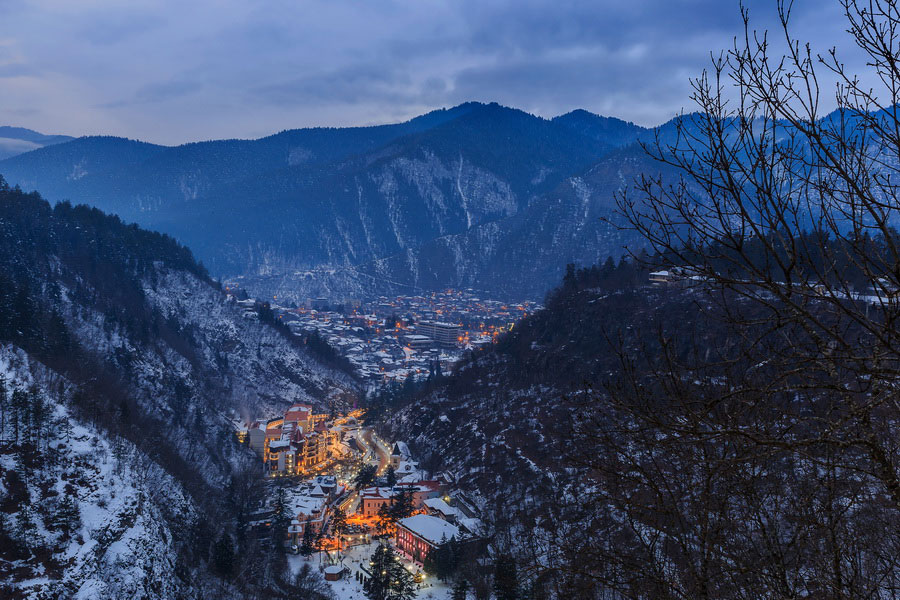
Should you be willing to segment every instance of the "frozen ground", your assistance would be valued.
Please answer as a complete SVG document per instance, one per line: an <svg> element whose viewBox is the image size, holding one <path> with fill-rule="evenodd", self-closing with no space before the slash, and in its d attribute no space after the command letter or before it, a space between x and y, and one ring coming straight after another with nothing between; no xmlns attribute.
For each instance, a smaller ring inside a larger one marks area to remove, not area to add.
<svg viewBox="0 0 900 600"><path fill-rule="evenodd" d="M357 573L360 569L360 565L367 564L378 543L372 543L353 547L345 551L344 566L349 567L351 571L349 577L337 582L330 582L331 586L339 600L352 600L365 599L362 587L355 579ZM427 575L416 597L425 600L449 600L451 591L449 586L434 578ZM316 567L328 564L328 557L323 555L314 555L307 559L299 555L288 555L288 563L293 572L298 571L302 564L307 560ZM416 566L401 558L401 562L414 573L418 570Z"/></svg>

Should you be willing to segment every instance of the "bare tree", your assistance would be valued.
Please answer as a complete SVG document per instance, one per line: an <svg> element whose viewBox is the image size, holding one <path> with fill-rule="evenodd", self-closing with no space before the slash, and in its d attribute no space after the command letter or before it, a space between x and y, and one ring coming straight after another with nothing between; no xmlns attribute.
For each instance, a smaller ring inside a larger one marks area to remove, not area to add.
<svg viewBox="0 0 900 600"><path fill-rule="evenodd" d="M689 322L659 323L655 335L610 334L621 364L605 385L574 400L582 409L570 460L590 475L565 495L578 500L563 506L554 522L558 563L571 575L600 582L604 589L634 598L884 598L900 596L900 326L900 205L896 189L900 166L900 9L894 0L841 0L850 38L867 57L867 73L850 73L833 49L819 55L791 35L791 4L778 2L781 30L777 39L754 31L744 9L745 33L692 86L697 111L677 119L673 133L661 130L646 151L684 175L677 183L646 175L619 199L620 211L655 251L652 264L681 273L680 293L697 311Z"/></svg>

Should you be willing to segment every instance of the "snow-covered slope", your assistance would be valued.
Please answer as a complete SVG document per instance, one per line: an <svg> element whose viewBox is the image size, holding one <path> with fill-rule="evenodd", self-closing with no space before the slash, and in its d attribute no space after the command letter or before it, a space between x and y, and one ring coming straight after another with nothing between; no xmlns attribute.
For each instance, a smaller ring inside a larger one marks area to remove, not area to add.
<svg viewBox="0 0 900 600"><path fill-rule="evenodd" d="M274 413L295 401L307 402L319 408L352 402L358 390L350 376L318 363L293 337L263 322L247 318L185 249L168 237L138 229L87 207L56 206L9 188L0 180L0 339L5 345L0 363L7 366L7 388L21 391L0 397L4 417L0 421L0 502L12 543L0 546L0 569L7 575L3 580L34 598L68 597L84 587L84 597L178 598L210 578L227 598L233 585L210 574L209 555L213 541L236 530L236 514L253 499L236 495L235 478L259 473L258 459L236 440L228 418L233 414L259 416ZM64 540L45 518L53 519L57 495L68 485L81 515L82 527ZM24 506L32 505L36 514L34 534L15 528ZM240 585L258 585L249 576Z"/></svg>
<svg viewBox="0 0 900 600"><path fill-rule="evenodd" d="M6 384L1 397L6 411L3 432L4 445L0 457L0 496L3 500L0 527L4 561L0 559L0 595L6 598L173 598L186 595L192 582L175 574L179 555L198 516L197 507L178 482L131 443L76 419L67 405L77 386L17 348L7 345L0 347L0 372ZM10 411L11 395L30 389L28 403L33 411L40 403L43 423L33 424L21 413ZM188 566L183 572L197 571Z"/></svg>

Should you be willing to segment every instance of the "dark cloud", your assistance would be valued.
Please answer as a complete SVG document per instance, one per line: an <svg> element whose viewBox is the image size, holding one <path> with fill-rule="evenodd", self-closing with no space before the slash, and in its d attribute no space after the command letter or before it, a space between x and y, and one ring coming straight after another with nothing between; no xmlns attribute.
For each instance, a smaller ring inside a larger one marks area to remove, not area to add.
<svg viewBox="0 0 900 600"><path fill-rule="evenodd" d="M172 0L97 0L85 4L63 0L0 1L4 30L0 35L1 114L20 115L23 125L51 132L119 134L167 143L223 137L251 137L290 127L379 123L406 118L427 110L470 100L494 100L549 117L579 107L652 125L689 106L689 79L709 64L709 52L724 49L742 31L738 0L380 0L374 3L351 0L194 0L188 3ZM843 30L837 0L795 0L798 33L822 49L839 43ZM775 25L774 0L747 0L755 25L761 29Z"/></svg>
<svg viewBox="0 0 900 600"><path fill-rule="evenodd" d="M351 105L360 103L385 101L390 102L403 101L405 98L401 90L411 84L411 77L404 71L382 64L367 63L351 65L343 68L322 72L313 73L287 81L259 86L251 90L251 96L266 104L274 104L290 106L323 103L338 103Z"/></svg>

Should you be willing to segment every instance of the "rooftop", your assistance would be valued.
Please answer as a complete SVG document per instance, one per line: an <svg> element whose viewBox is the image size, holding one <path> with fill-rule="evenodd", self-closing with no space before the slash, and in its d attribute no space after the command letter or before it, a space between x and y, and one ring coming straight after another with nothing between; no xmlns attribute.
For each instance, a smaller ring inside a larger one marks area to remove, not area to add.
<svg viewBox="0 0 900 600"><path fill-rule="evenodd" d="M422 514L399 520L398 525L402 526L418 536L433 544L437 544L455 537L459 538L459 529L454 525L439 518Z"/></svg>

